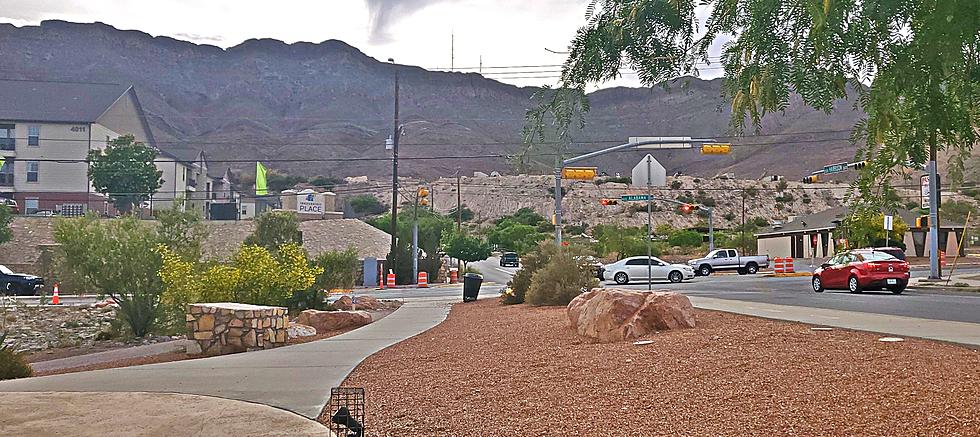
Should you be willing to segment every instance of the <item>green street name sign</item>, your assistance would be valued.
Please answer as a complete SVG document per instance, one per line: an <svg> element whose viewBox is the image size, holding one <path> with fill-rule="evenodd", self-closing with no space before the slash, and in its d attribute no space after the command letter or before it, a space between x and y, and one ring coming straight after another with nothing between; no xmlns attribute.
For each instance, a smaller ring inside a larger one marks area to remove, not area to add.
<svg viewBox="0 0 980 437"><path fill-rule="evenodd" d="M842 172L847 170L847 163L840 163L836 164L825 166L823 170L825 174L829 174Z"/></svg>
<svg viewBox="0 0 980 437"><path fill-rule="evenodd" d="M651 199L651 196L647 195L622 195L621 198L622 201L647 201Z"/></svg>

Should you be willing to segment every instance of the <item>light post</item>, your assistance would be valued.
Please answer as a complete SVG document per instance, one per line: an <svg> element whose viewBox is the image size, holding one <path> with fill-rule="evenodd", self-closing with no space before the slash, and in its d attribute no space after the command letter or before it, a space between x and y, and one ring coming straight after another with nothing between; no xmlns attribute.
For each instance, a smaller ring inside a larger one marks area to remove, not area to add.
<svg viewBox="0 0 980 437"><path fill-rule="evenodd" d="M393 137L391 142L392 152L392 203L390 233L391 231L390 248L391 266L389 266L392 272L397 272L397 234L398 224L397 220L398 202L398 151L399 139L401 132L401 127L399 124L399 77L397 64L394 67L394 118ZM394 59L389 58L388 62L394 64Z"/></svg>

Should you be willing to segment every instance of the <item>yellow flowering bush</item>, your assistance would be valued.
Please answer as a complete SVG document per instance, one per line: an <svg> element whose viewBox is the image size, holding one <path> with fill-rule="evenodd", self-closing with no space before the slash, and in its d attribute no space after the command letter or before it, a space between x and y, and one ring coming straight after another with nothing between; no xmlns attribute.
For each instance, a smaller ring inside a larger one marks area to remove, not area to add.
<svg viewBox="0 0 980 437"><path fill-rule="evenodd" d="M310 288L323 269L310 263L305 251L298 244L289 243L281 245L275 254L262 247L253 245L243 245L228 264L214 263L198 263L185 260L164 246L157 247L164 262L159 274L165 286L161 299L169 323L175 327L183 323L186 306L191 303L214 302L233 302L260 305L285 306L294 293Z"/></svg>

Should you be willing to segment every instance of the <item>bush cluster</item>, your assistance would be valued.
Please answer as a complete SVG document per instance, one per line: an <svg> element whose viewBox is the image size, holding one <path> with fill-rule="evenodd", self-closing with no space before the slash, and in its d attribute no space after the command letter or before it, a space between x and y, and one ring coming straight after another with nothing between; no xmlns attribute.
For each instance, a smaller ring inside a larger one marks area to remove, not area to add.
<svg viewBox="0 0 980 437"><path fill-rule="evenodd" d="M22 353L16 352L13 346L5 344L6 332L0 334L0 380L5 380L29 377L33 376L33 369L26 361Z"/></svg>
<svg viewBox="0 0 980 437"><path fill-rule="evenodd" d="M556 254L539 270L532 277L531 285L525 296L527 303L534 306L557 305L567 305L578 295L599 285L591 266L583 257L574 255L571 250L558 250Z"/></svg>

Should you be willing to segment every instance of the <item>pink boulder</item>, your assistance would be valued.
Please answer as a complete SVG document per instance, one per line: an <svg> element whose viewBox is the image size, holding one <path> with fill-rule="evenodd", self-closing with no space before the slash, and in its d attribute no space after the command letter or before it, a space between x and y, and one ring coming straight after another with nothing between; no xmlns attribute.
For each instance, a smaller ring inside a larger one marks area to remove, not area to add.
<svg viewBox="0 0 980 437"><path fill-rule="evenodd" d="M328 311L306 310L300 313L297 321L299 324L311 326L319 333L358 327L366 325L372 322L372 316L368 313L364 311Z"/></svg>
<svg viewBox="0 0 980 437"><path fill-rule="evenodd" d="M332 303L333 307L339 310L344 311L360 310L371 311L382 309L386 306L376 298L369 296L358 296L352 299L350 296L344 295Z"/></svg>
<svg viewBox="0 0 980 437"><path fill-rule="evenodd" d="M620 289L602 289L596 288L575 298L567 307L568 314L572 327L581 335L598 339L601 342L612 342L638 338L658 330L664 330L695 327L695 319L692 305L687 297L678 293L665 291L653 292L643 292Z"/></svg>

